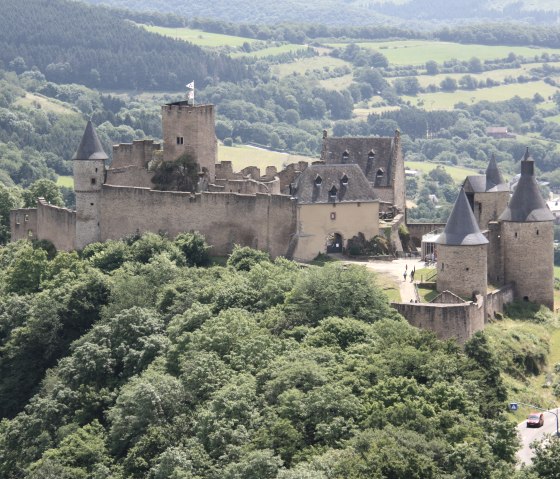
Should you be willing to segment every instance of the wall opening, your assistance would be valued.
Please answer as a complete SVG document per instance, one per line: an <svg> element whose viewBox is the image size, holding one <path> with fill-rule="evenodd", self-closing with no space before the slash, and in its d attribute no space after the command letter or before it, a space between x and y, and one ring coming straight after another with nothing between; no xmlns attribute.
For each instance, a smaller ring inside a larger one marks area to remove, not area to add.
<svg viewBox="0 0 560 479"><path fill-rule="evenodd" d="M528 302L529 301L529 297L528 296L524 296L523 298L523 302L524 301Z"/></svg>
<svg viewBox="0 0 560 479"><path fill-rule="evenodd" d="M95 178L91 178L91 185L95 185L96 184L96 180Z"/></svg>
<svg viewBox="0 0 560 479"><path fill-rule="evenodd" d="M184 143L184 137L177 137L177 145L183 145Z"/></svg>
<svg viewBox="0 0 560 479"><path fill-rule="evenodd" d="M342 253L343 247L342 242L343 244L342 236L337 233L333 233L327 236L327 253Z"/></svg>

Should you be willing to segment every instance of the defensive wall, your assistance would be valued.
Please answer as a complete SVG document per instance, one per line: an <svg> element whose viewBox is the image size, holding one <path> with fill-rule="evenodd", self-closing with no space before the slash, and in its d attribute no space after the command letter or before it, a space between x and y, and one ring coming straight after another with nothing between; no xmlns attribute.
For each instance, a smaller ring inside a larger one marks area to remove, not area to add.
<svg viewBox="0 0 560 479"><path fill-rule="evenodd" d="M418 246L421 244L422 236L440 228L445 228L446 223L407 223L407 227L409 231L411 240L413 244Z"/></svg>
<svg viewBox="0 0 560 479"><path fill-rule="evenodd" d="M462 302L455 301L446 303L391 303L392 307L396 309L410 324L418 328L431 330L441 339L455 339L462 345L476 332L484 329L485 324L498 313L503 313L505 304L512 302L514 298L514 284L509 284L487 294L485 301L483 296L477 294L476 301ZM449 298L443 292L441 298Z"/></svg>
<svg viewBox="0 0 560 479"><path fill-rule="evenodd" d="M286 195L245 195L232 193L208 192L194 194L182 192L169 192L146 189L104 185L101 198L100 217L101 240L118 239L131 234L149 232L164 232L173 237L182 232L196 230L204 235L208 243L212 245L212 254L223 255L230 253L234 244L238 244L266 250L274 257L282 255L290 257L289 245L293 245L293 240L296 230L296 202Z"/></svg>
<svg viewBox="0 0 560 479"><path fill-rule="evenodd" d="M71 210L51 205L42 198L38 199L37 208L24 208L10 211L10 220L12 236L12 241L16 241L20 239L39 239L51 241L58 250L71 251L75 248L76 214Z"/></svg>

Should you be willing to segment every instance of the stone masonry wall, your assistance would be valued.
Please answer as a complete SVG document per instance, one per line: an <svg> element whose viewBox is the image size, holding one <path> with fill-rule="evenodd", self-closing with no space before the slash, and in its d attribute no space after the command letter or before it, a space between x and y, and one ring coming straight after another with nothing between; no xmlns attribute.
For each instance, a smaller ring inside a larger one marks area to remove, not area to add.
<svg viewBox="0 0 560 479"><path fill-rule="evenodd" d="M211 183L215 177L215 165L217 157L217 140L215 134L215 117L213 105L200 105L172 104L162 106L162 122L164 142L164 161L174 161L185 152L193 155L201 168L207 169ZM182 138L182 144L177 140Z"/></svg>
<svg viewBox="0 0 560 479"><path fill-rule="evenodd" d="M502 223L492 221L488 225L488 238L489 242L488 247L488 256L487 260L488 274L488 283L497 286L504 284L504 275L503 252L501 233L501 227Z"/></svg>
<svg viewBox="0 0 560 479"><path fill-rule="evenodd" d="M478 224L481 230L486 230L490 221L496 221L501 213L504 211L507 206L510 196L510 191L503 191L501 192L483 192L474 194L474 204L473 211Z"/></svg>
<svg viewBox="0 0 560 479"><path fill-rule="evenodd" d="M484 329L485 319L483 298L479 295L476 302L469 302L462 304L405 303L392 303L392 306L414 326L419 328L433 331L441 339L455 339L462 345L476 332Z"/></svg>
<svg viewBox="0 0 560 479"><path fill-rule="evenodd" d="M444 223L406 223L410 234L411 239L415 245L421 245L422 236L431 232L437 229L444 228L446 224Z"/></svg>
<svg viewBox="0 0 560 479"><path fill-rule="evenodd" d="M550 222L532 222L524 223L502 222L501 236L504 256L504 270L505 282L515 282L515 299L524 299L544 305L552 310L554 309L554 282L553 259L553 225L551 220Z"/></svg>
<svg viewBox="0 0 560 479"><path fill-rule="evenodd" d="M437 281L437 290L441 292L448 290L457 295L467 299L472 297L473 293L480 294L486 294L487 288L487 244L482 245L466 246L437 245L438 268Z"/></svg>
<svg viewBox="0 0 560 479"><path fill-rule="evenodd" d="M496 315L496 313L504 313L504 306L514 301L514 284L507 284L498 289L487 294L486 305L486 314L487 320L494 318Z"/></svg>
<svg viewBox="0 0 560 479"><path fill-rule="evenodd" d="M287 196L272 196L258 194L254 196L226 193L204 193L193 195L182 192L164 192L139 188L119 187L106 185L103 189L100 216L101 240L116 239L138 232L167 232L172 238L181 232L195 230L205 235L207 242L213 246L212 254L223 255L230 252L234 244L253 247L269 251L272 256L289 255L288 247L296 230L296 204Z"/></svg>
<svg viewBox="0 0 560 479"><path fill-rule="evenodd" d="M51 241L58 251L70 251L75 249L76 217L75 212L68 209L54 206L49 204L44 200L41 197L38 202L37 213L37 228L38 238Z"/></svg>
<svg viewBox="0 0 560 479"><path fill-rule="evenodd" d="M21 208L10 211L10 221L11 241L16 241L24 239L34 238L38 238L37 212L37 208Z"/></svg>

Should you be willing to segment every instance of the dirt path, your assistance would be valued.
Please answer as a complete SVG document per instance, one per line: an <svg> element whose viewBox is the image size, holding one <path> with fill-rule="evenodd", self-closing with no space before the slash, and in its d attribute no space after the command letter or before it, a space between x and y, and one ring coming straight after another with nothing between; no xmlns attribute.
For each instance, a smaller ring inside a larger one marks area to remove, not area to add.
<svg viewBox="0 0 560 479"><path fill-rule="evenodd" d="M414 268L419 269L424 267L424 262L415 258L411 258L407 259L399 259L391 261L376 261L362 262L344 261L347 263L359 264L364 265L368 268L380 273L392 275L397 280L400 287L401 301L406 302L415 301L416 297L414 285L410 280L410 273ZM403 275L406 269L407 273L406 280L405 282Z"/></svg>

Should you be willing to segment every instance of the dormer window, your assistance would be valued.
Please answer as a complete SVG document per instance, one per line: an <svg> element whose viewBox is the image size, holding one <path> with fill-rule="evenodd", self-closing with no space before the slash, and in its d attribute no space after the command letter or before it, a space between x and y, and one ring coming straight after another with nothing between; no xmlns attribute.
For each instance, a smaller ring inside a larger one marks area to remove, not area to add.
<svg viewBox="0 0 560 479"><path fill-rule="evenodd" d="M373 160L375 156L375 152L373 150L369 150L371 151L368 154L368 159L369 161L373 161Z"/></svg>
<svg viewBox="0 0 560 479"><path fill-rule="evenodd" d="M341 182L342 186L347 186L348 184L348 177L345 173L341 179Z"/></svg>
<svg viewBox="0 0 560 479"><path fill-rule="evenodd" d="M384 170L381 168L379 168L376 173L376 177L378 178L382 178L384 175Z"/></svg>
<svg viewBox="0 0 560 479"><path fill-rule="evenodd" d="M322 179L320 175L317 175L314 181L315 186L319 187L322 183Z"/></svg>
<svg viewBox="0 0 560 479"><path fill-rule="evenodd" d="M329 191L329 198L332 199L336 199L337 195L337 188L333 185L331 189Z"/></svg>
<svg viewBox="0 0 560 479"><path fill-rule="evenodd" d="M349 159L349 154L348 150L345 150L342 155L342 163L347 163Z"/></svg>

